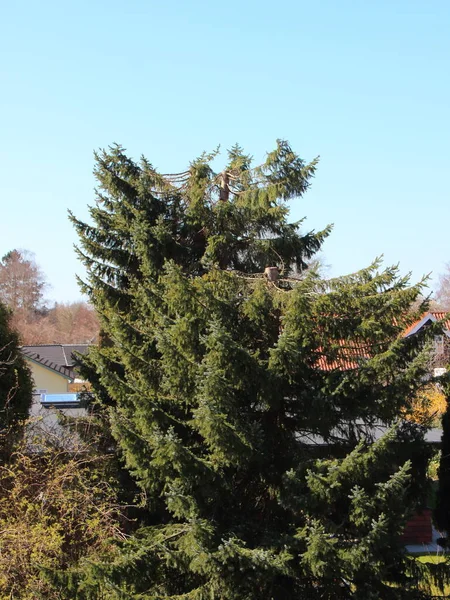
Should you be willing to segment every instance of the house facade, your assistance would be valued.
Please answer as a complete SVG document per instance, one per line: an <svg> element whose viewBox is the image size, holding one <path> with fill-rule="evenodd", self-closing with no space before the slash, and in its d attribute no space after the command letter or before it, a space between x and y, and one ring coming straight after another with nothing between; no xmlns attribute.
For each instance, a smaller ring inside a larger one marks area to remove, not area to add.
<svg viewBox="0 0 450 600"><path fill-rule="evenodd" d="M21 351L30 369L34 381L32 406L30 412L31 423L34 428L46 433L60 435L62 431L58 423L57 409L47 399L53 395L64 395L79 391L89 390L89 383L80 379L76 366L76 354L86 355L89 344L49 344L46 345L22 346ZM58 410L63 410L65 415L71 417L84 416L86 412L85 408L72 401L65 408L63 404L58 405Z"/></svg>
<svg viewBox="0 0 450 600"><path fill-rule="evenodd" d="M424 314L419 320L414 323L405 331L404 336L407 337L416 334L424 328L428 327L434 323L439 323L441 326L439 333L435 334L433 342L433 350L430 367L436 376L441 375L443 370L450 362L450 313L439 311L431 311Z"/></svg>

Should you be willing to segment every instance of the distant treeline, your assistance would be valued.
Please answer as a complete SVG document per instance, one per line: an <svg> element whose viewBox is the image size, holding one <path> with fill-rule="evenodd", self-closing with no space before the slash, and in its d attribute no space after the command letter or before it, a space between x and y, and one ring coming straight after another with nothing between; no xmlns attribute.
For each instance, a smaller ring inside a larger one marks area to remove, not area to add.
<svg viewBox="0 0 450 600"><path fill-rule="evenodd" d="M70 343L95 341L99 327L95 311L88 303L81 301L62 303L56 303L50 307L44 296L47 285L45 277L35 261L33 254L28 251L15 249L7 253L2 259L0 265L0 299L11 311L11 325L19 334L21 344Z"/></svg>

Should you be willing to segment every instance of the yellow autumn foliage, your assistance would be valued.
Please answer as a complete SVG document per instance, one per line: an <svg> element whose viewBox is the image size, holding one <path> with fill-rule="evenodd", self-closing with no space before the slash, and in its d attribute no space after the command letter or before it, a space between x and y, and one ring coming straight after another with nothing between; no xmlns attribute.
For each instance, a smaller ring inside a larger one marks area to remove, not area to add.
<svg viewBox="0 0 450 600"><path fill-rule="evenodd" d="M442 414L445 412L447 404L445 396L437 384L429 384L418 393L413 403L410 411L404 415L405 418L414 422L428 426L433 425L439 425Z"/></svg>

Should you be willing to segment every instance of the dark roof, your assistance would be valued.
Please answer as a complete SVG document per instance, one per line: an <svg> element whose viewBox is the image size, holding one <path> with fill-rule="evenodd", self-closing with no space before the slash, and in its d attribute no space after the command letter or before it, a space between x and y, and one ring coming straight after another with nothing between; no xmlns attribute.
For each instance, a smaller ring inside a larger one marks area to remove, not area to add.
<svg viewBox="0 0 450 600"><path fill-rule="evenodd" d="M442 327L444 332L450 332L450 313L442 311L432 311L425 313L416 321L404 332L404 336L407 337L413 333L415 333L423 327L426 323L430 321L435 322L442 322Z"/></svg>
<svg viewBox="0 0 450 600"><path fill-rule="evenodd" d="M21 350L25 357L69 378L74 379L77 374L75 363L75 357L73 353L86 354L89 348L89 344L51 344L47 345L21 346Z"/></svg>

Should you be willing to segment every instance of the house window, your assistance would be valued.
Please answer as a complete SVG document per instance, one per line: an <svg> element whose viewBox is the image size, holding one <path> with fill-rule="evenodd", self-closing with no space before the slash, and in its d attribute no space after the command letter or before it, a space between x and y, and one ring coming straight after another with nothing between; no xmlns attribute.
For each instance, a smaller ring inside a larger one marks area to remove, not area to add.
<svg viewBox="0 0 450 600"><path fill-rule="evenodd" d="M67 393L63 393L59 394L41 394L41 405L46 408L56 408L60 409L77 408L84 408L88 399L89 394Z"/></svg>
<svg viewBox="0 0 450 600"><path fill-rule="evenodd" d="M444 354L444 335L438 335L434 337L434 351L436 355L440 355Z"/></svg>
<svg viewBox="0 0 450 600"><path fill-rule="evenodd" d="M440 377L446 374L446 369L445 367L441 367L439 368L434 368L434 377Z"/></svg>

